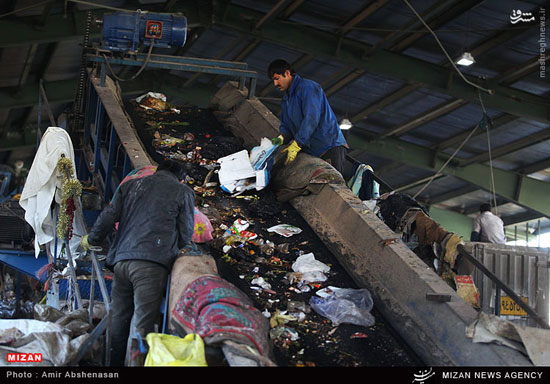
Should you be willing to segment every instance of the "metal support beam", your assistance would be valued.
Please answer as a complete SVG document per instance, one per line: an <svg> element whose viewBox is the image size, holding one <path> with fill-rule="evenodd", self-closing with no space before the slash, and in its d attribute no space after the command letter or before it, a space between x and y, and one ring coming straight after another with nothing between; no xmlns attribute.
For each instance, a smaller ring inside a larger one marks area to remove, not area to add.
<svg viewBox="0 0 550 384"><path fill-rule="evenodd" d="M474 130L475 130L470 139L471 139L477 135L486 134L486 132L482 132L478 123L474 126L469 128L463 132L440 142L433 146L432 145L432 149L441 151L447 148L460 145L470 134ZM517 117L508 114L504 114L504 115L497 118L493 121L491 125L491 131L495 131L499 128L504 126L510 122L517 119Z"/></svg>
<svg viewBox="0 0 550 384"><path fill-rule="evenodd" d="M391 129L387 132L383 134L384 137L389 136L400 136L414 129L419 126L424 124L441 116L451 112L467 104L467 102L461 99L450 102L446 102L441 104L434 108L430 111L419 115L405 123L395 127Z"/></svg>
<svg viewBox="0 0 550 384"><path fill-rule="evenodd" d="M479 189L479 187L469 184L461 188L450 191L445 193L430 197L429 202L431 204L437 204L454 198L460 196L473 192Z"/></svg>
<svg viewBox="0 0 550 384"><path fill-rule="evenodd" d="M389 0L375 0L362 10L356 14L348 21L342 26L338 28L335 32L342 36L349 32L353 28L358 24L364 20L386 4Z"/></svg>
<svg viewBox="0 0 550 384"><path fill-rule="evenodd" d="M464 166L475 163L480 163L488 161L492 158L493 159L498 158L530 146L550 138L550 128L548 128L530 135L524 138L519 139L491 150L491 158L488 152L484 152L472 157L460 163Z"/></svg>
<svg viewBox="0 0 550 384"><path fill-rule="evenodd" d="M341 61L359 68L431 87L460 99L479 104L478 90L462 81L452 69L384 50L379 50L366 59L371 46L367 44L344 38L340 39L330 33L299 25L291 25L275 20L263 28L260 34L256 32L251 32L253 36L257 35L265 40L317 56ZM493 87L494 94L484 99L485 106L507 111L518 116L528 117L538 121L550 122L550 114L547 100L541 97L518 90L498 85ZM250 22L261 19L264 13L229 4L224 15L215 21L216 24L239 31L250 33ZM486 86L486 81L470 78L470 81L476 82L482 86ZM402 70L408 68L407 72Z"/></svg>

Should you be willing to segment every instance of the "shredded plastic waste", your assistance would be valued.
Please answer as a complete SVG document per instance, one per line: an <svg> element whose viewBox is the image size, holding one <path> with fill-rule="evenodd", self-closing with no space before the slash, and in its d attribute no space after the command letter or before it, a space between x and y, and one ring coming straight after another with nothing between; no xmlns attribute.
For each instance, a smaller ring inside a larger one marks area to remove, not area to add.
<svg viewBox="0 0 550 384"><path fill-rule="evenodd" d="M294 235L298 234L302 232L302 229L299 228L295 226L288 224L281 224L270 227L266 230L269 232L274 232L282 236L286 237L290 237Z"/></svg>
<svg viewBox="0 0 550 384"><path fill-rule="evenodd" d="M332 321L336 325L346 323L369 327L375 325L375 318L370 312L373 306L373 302L369 291L365 289L355 289L343 288L337 290L332 294L325 297L313 296L310 299L309 304L316 312Z"/></svg>

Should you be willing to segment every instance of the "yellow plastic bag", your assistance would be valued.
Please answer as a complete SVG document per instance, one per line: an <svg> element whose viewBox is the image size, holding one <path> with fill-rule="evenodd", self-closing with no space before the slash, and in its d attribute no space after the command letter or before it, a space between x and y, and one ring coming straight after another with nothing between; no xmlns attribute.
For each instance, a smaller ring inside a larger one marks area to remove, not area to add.
<svg viewBox="0 0 550 384"><path fill-rule="evenodd" d="M204 350L204 343L201 337L196 334L189 334L182 338L171 335L155 333L149 333L146 338L149 348L144 365L147 366L207 366Z"/></svg>

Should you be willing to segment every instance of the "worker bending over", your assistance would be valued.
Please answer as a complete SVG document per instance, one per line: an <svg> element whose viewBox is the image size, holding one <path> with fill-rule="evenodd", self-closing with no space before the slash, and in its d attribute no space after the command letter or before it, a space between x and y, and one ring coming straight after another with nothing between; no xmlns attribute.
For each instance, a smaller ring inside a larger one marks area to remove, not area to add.
<svg viewBox="0 0 550 384"><path fill-rule="evenodd" d="M185 180L185 172L175 161L167 161L159 166L155 174L147 177L130 180L121 185L113 200L100 214L89 234L83 237L81 244L84 249L89 250L91 246L98 246L119 222L112 245L107 255L106 264L113 268L114 274L112 289L112 333L111 366L124 366L128 340L130 336L130 326L133 317L136 332L140 332L142 337L155 330L156 325L160 331L160 315L161 305L166 289L167 279L179 250L192 242L194 218L194 192L180 181Z"/></svg>
<svg viewBox="0 0 550 384"><path fill-rule="evenodd" d="M505 244L506 240L504 229L504 225L502 219L491 212L491 206L488 204L482 204L480 207L480 214L474 219L471 237L471 241L488 242L488 243Z"/></svg>
<svg viewBox="0 0 550 384"><path fill-rule="evenodd" d="M279 59L272 62L268 68L268 75L278 89L283 92L282 111L280 121L280 136L271 140L276 144L284 144L289 143L288 147L283 150L287 152L285 163L287 165L295 160L297 153L302 150L307 153L325 160L343 175L345 156L348 146L340 128L335 115L330 106L323 90L319 84L311 80L305 79L295 73L288 62Z"/></svg>

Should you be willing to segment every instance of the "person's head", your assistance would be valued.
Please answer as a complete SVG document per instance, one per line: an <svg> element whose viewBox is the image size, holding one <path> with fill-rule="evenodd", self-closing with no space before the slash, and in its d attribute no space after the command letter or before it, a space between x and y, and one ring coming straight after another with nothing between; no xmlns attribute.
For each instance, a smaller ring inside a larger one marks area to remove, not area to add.
<svg viewBox="0 0 550 384"><path fill-rule="evenodd" d="M491 206L489 204L485 203L481 205L479 211L480 209L480 213L486 212L489 211L490 213L491 209Z"/></svg>
<svg viewBox="0 0 550 384"><path fill-rule="evenodd" d="M180 181L185 180L187 173L184 167L181 166L177 161L169 159L166 159L162 162L161 162L157 168L157 172L163 170L168 171L175 175Z"/></svg>
<svg viewBox="0 0 550 384"><path fill-rule="evenodd" d="M279 59L272 61L268 68L268 76L273 82L274 86L278 88L282 92L290 90L294 75L294 71L291 67L289 63L282 59Z"/></svg>

